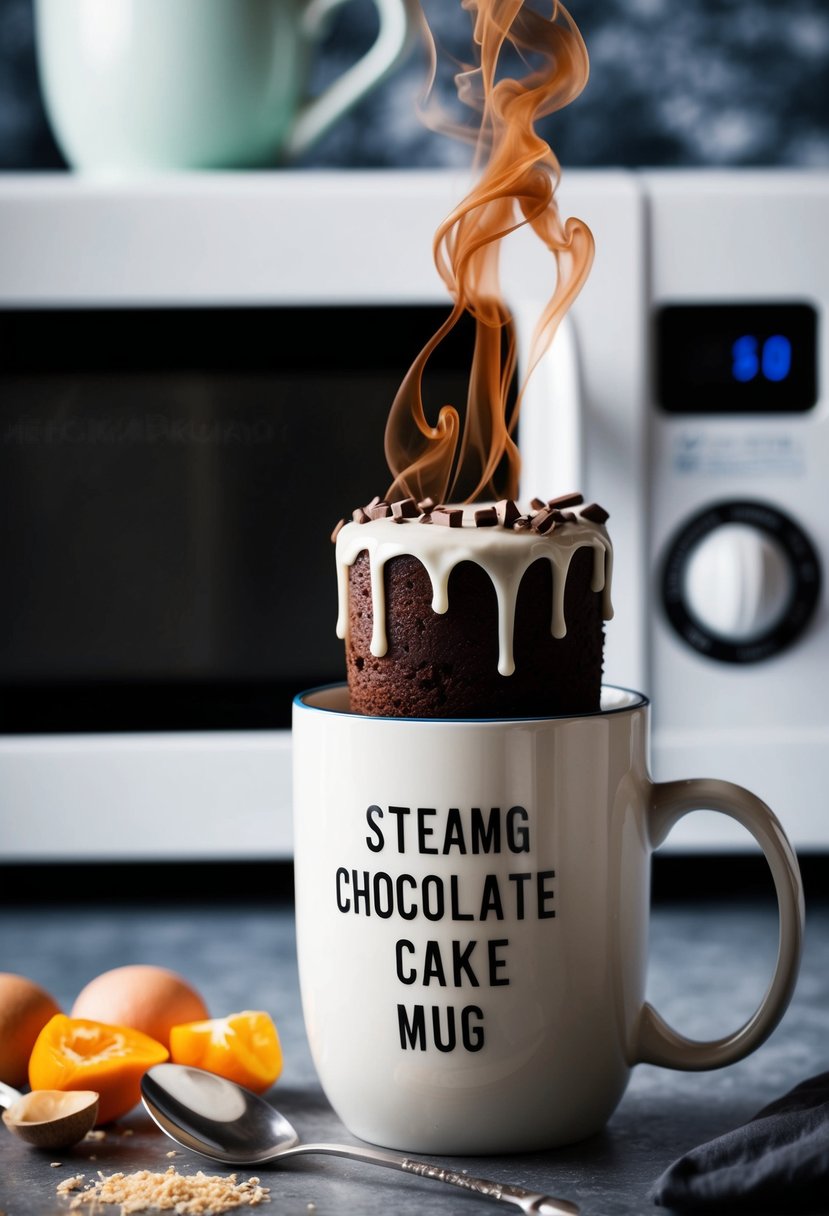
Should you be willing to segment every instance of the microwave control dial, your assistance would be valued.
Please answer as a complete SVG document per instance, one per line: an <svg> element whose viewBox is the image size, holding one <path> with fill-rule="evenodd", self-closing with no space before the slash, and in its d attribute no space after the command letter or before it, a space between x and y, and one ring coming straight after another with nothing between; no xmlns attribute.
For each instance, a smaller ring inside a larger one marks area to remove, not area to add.
<svg viewBox="0 0 829 1216"><path fill-rule="evenodd" d="M778 509L764 503L740 501L715 504L685 523L670 543L663 571L662 594L669 621L686 643L714 660L748 664L766 659L786 648L804 631L816 607L820 588L820 566L813 544L797 523Z"/></svg>
<svg viewBox="0 0 829 1216"><path fill-rule="evenodd" d="M785 552L778 542L750 525L734 523L721 525L703 538L688 555L685 572L685 597L690 614L712 634L738 642L761 636L776 626L784 616L792 593L793 572Z"/></svg>

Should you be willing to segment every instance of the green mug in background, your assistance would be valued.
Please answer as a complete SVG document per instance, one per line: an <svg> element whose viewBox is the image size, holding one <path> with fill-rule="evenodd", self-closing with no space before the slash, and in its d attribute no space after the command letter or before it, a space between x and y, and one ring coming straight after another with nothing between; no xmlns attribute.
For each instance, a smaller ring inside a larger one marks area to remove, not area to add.
<svg viewBox="0 0 829 1216"><path fill-rule="evenodd" d="M298 156L395 67L411 43L417 25L418 0L373 0L379 17L379 34L368 52L313 99L305 98L311 54L325 33L327 18L349 0L35 0L37 55L41 87L52 131L68 162L77 169L122 172L163 169L257 167Z"/></svg>

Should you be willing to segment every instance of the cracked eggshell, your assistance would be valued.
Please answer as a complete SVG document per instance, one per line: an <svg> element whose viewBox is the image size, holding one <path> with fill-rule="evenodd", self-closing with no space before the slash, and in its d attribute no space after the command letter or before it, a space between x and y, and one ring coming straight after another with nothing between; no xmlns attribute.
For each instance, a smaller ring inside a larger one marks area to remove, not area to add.
<svg viewBox="0 0 829 1216"><path fill-rule="evenodd" d="M16 974L0 972L0 1080L18 1089L26 1084L29 1058L34 1043L42 1027L56 1014L62 1012L52 996L32 980Z"/></svg>

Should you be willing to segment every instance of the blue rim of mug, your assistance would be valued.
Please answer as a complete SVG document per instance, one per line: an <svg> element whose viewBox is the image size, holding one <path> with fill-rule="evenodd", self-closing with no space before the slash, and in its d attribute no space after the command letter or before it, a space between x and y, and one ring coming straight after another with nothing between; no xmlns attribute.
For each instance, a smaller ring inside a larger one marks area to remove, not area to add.
<svg viewBox="0 0 829 1216"><path fill-rule="evenodd" d="M650 705L650 699L643 693L620 685L602 684L601 688L625 694L636 699L627 704L579 713L564 713L546 716L481 718L436 718L378 715L361 715L348 710L336 709L309 704L305 698L336 689L348 688L346 681L340 681L304 690L293 697L293 705L302 710L346 718L356 721L423 723L431 725L438 723L474 725L502 725L506 723L528 723L601 718L645 708Z"/></svg>

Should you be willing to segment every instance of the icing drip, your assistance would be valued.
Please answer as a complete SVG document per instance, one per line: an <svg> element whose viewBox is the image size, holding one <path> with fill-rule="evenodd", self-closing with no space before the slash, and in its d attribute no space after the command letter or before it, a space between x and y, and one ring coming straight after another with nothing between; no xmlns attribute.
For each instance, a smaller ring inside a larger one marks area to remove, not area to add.
<svg viewBox="0 0 829 1216"><path fill-rule="evenodd" d="M475 528L470 511L465 511L463 528L455 529L413 521L402 526L389 519L377 519L365 524L348 523L340 531L335 542L338 577L338 637L345 639L348 625L348 570L361 552L367 551L370 561L373 626L370 651L376 658L387 654L386 609L384 575L385 563L396 556L411 556L422 562L432 586L432 610L443 615L449 608L449 578L454 567L467 560L476 563L487 573L495 590L498 609L499 674L509 677L514 671L513 643L515 614L519 587L525 571L538 559L548 560L552 568L553 598L551 633L556 639L566 636L564 600L567 577L572 555L584 546L593 549L592 591L602 594L602 617L608 621L613 615L610 593L612 566L612 547L605 526L577 517L577 521L557 528L551 535L541 536L531 531L517 532L501 528Z"/></svg>

